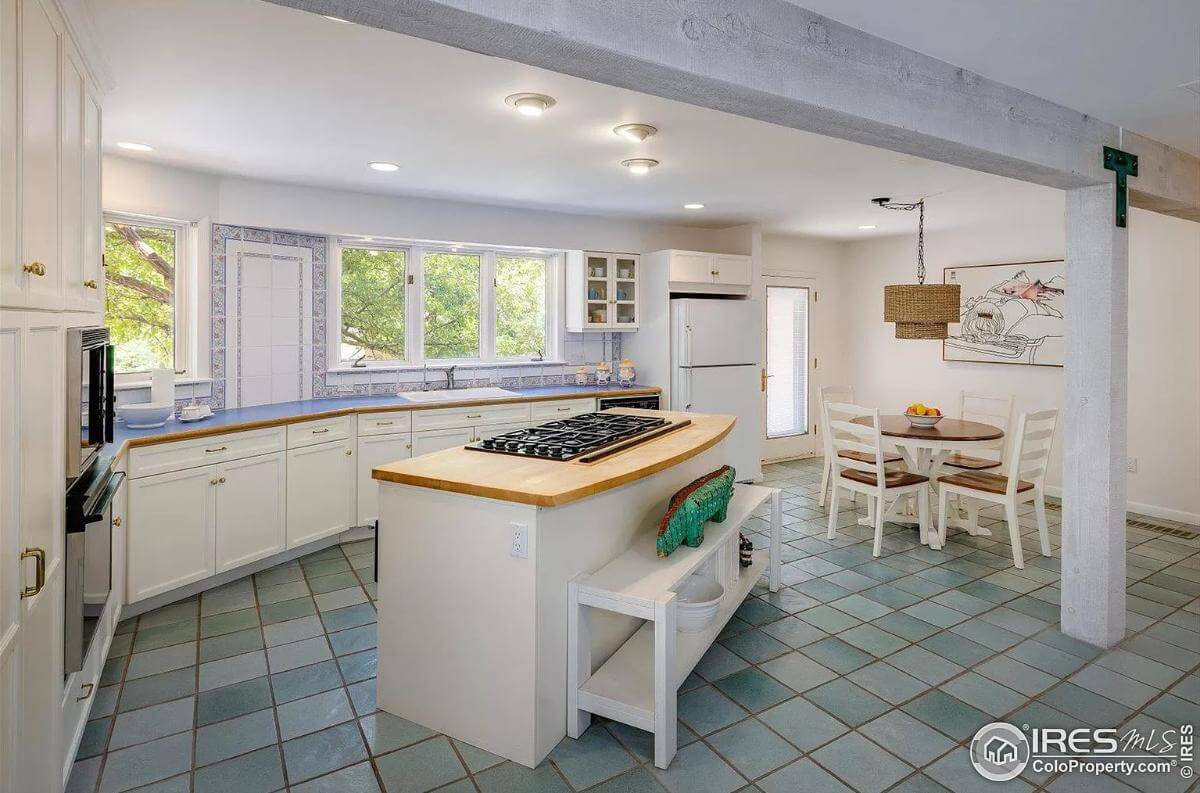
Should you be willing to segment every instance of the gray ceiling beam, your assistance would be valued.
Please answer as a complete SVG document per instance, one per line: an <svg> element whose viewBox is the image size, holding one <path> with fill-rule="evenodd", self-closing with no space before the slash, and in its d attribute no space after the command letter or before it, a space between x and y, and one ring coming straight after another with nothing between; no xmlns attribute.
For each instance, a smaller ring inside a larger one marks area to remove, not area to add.
<svg viewBox="0 0 1200 793"><path fill-rule="evenodd" d="M389 0L267 0L274 3L331 16L595 81L786 126L1062 189L1105 183L1114 176L1102 168L1102 146L1122 146L1121 128L833 21L783 0ZM1145 138L1137 138L1141 175L1132 181L1136 204L1200 211L1200 159Z"/></svg>

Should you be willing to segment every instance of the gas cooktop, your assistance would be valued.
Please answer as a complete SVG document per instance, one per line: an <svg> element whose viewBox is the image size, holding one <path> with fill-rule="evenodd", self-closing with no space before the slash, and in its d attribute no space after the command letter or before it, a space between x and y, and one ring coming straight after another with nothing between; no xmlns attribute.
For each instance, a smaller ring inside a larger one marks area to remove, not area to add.
<svg viewBox="0 0 1200 793"><path fill-rule="evenodd" d="M667 420L662 418L610 413L587 413L570 418L548 422L528 429L516 430L469 444L465 448L472 450L551 460L570 460L633 439L654 434L661 428L672 426Z"/></svg>

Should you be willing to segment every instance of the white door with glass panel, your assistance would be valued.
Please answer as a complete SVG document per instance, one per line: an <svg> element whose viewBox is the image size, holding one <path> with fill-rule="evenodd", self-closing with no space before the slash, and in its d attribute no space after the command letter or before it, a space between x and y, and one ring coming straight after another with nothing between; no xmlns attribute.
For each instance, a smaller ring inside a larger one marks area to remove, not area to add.
<svg viewBox="0 0 1200 793"><path fill-rule="evenodd" d="M764 400L765 429L764 460L779 460L811 455L818 449L814 430L817 421L811 397L813 386L810 374L813 357L810 341L810 306L816 285L813 279L779 276L765 276L766 288L764 317L766 343Z"/></svg>

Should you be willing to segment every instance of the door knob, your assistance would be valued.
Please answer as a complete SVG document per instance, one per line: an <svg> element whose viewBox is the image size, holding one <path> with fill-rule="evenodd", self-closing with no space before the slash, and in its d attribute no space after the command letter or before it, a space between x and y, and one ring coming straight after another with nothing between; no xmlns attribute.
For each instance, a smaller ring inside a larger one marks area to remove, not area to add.
<svg viewBox="0 0 1200 793"><path fill-rule="evenodd" d="M21 593L21 599L37 595L43 588L45 584L45 553L44 549L38 548L26 548L21 554L21 560L31 557L35 559L35 583L33 587L28 586L24 587Z"/></svg>
<svg viewBox="0 0 1200 793"><path fill-rule="evenodd" d="M122 524L122 519L119 515L113 518L113 525L119 528Z"/></svg>
<svg viewBox="0 0 1200 793"><path fill-rule="evenodd" d="M41 263L36 261L22 266L23 273L24 272L31 275L41 276L45 276L46 272L45 266Z"/></svg>
<svg viewBox="0 0 1200 793"><path fill-rule="evenodd" d="M98 289L98 283L93 279L88 279L83 282L83 285L87 288L95 290Z"/></svg>

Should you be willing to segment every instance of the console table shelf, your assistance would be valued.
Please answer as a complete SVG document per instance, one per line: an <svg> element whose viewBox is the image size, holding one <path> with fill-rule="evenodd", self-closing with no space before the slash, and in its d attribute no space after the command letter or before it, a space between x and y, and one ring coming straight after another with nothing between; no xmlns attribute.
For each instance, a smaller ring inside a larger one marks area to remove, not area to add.
<svg viewBox="0 0 1200 793"><path fill-rule="evenodd" d="M764 571L768 570L771 592L780 587L781 499L779 489L736 484L725 522L706 524L704 541L699 548L680 547L664 560L657 557L653 537L641 537L630 549L596 572L570 581L568 595L568 735L577 739L587 728L593 713L655 733L655 766L667 768L676 750L676 692L727 623ZM715 566L714 576L726 588L715 619L707 628L694 633L676 632L674 589L709 562ZM646 623L592 674L588 610L601 609L646 619ZM769 549L755 551L750 567L742 568L737 563L739 530L765 501L771 501L771 537Z"/></svg>

